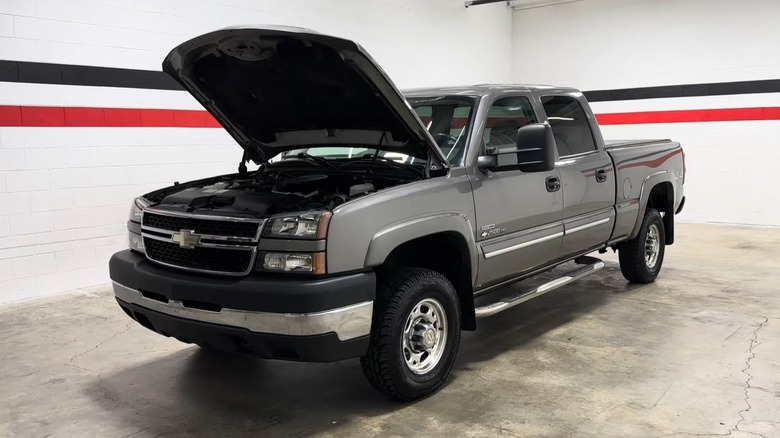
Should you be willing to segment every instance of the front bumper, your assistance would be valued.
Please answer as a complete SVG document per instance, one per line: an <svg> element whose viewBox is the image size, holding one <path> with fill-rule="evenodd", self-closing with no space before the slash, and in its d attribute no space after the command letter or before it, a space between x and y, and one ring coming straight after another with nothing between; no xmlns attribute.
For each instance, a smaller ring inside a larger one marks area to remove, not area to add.
<svg viewBox="0 0 780 438"><path fill-rule="evenodd" d="M372 316L375 279L373 272L318 279L248 277L240 279L218 277L175 271L154 265L139 254L124 251L114 255L109 263L116 299L129 316L153 331L188 342L225 350L271 358L307 361L334 361L363 355L367 348Z"/></svg>

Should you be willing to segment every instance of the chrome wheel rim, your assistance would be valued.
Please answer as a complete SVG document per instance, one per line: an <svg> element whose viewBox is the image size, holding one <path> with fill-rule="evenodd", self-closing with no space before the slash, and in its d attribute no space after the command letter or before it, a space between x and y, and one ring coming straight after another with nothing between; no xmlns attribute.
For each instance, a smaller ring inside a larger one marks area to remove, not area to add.
<svg viewBox="0 0 780 438"><path fill-rule="evenodd" d="M442 358L446 346L448 330L447 317L442 304L433 298L425 298L415 305L406 320L402 337L401 352L407 367L411 372L418 375L427 373L436 367Z"/></svg>
<svg viewBox="0 0 780 438"><path fill-rule="evenodd" d="M645 247L645 261L648 268L652 269L657 265L660 249L660 230L656 224L652 224L649 228L646 236Z"/></svg>

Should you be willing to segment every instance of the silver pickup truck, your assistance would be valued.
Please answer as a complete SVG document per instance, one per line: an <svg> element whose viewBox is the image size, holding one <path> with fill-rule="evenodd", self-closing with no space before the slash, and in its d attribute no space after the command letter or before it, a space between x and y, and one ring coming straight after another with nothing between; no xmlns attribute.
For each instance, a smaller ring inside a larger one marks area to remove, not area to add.
<svg viewBox="0 0 780 438"><path fill-rule="evenodd" d="M162 66L215 117L243 149L237 173L181 183L143 195L133 201L128 222L130 249L114 254L109 266L118 305L133 319L148 329L207 349L296 361L334 361L359 357L369 383L394 399L410 400L429 395L444 383L455 361L462 330L475 330L479 320L600 270L605 264L587 253L618 250L621 270L628 281L648 284L660 273L666 247L674 242L674 217L683 207L684 158L680 144L667 140L604 142L587 100L576 89L547 86L496 85L412 90L402 94L366 52L354 42L298 28L244 27L211 32L183 43L168 55ZM505 287L570 261L573 270L540 286Z"/></svg>

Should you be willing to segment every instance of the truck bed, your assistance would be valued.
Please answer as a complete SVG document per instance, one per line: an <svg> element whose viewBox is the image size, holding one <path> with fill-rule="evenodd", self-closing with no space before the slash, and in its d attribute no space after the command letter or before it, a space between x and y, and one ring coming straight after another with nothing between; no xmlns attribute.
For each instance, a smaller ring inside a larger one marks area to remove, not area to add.
<svg viewBox="0 0 780 438"><path fill-rule="evenodd" d="M644 139L640 140L605 140L605 148L609 150L609 149L626 147L632 147L658 143L668 143L673 141L669 139Z"/></svg>
<svg viewBox="0 0 780 438"><path fill-rule="evenodd" d="M674 213L682 200L682 190L674 190L681 187L684 170L682 150L679 143L666 139L656 140L621 140L605 141L605 149L613 161L616 178L616 222L611 241L634 238L642 219L641 215L647 205L650 192L645 186L653 187L660 181L669 181L668 189L672 191L669 194L674 200L671 206L654 206L662 211ZM673 226L672 215L670 213L664 223L670 230ZM673 241L671 232L667 241Z"/></svg>

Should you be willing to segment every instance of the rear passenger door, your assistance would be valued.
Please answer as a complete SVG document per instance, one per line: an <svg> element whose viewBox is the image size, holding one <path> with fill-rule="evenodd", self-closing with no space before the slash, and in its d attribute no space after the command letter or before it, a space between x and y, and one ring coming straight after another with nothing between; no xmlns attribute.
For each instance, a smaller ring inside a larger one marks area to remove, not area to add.
<svg viewBox="0 0 780 438"><path fill-rule="evenodd" d="M541 96L541 101L548 121L552 128L558 151L559 157L556 167L561 173L563 189L563 215L564 235L561 250L561 256L573 255L603 244L609 239L614 225L615 177L611 160L606 151L598 146L593 133L595 122L583 108L580 94L554 94Z"/></svg>
<svg viewBox="0 0 780 438"><path fill-rule="evenodd" d="M519 170L504 170L477 174L472 183L476 211L477 239L481 252L478 274L478 288L489 286L556 259L559 254L563 232L561 217L563 205L562 191L558 189L548 190L551 180L559 184L561 174L557 168L547 172L526 173ZM483 137L480 145L484 154L484 147L516 148L518 128L539 121L531 103L530 96L510 94L497 97L490 105L484 123ZM507 154L498 156L499 166L517 165L517 155Z"/></svg>

